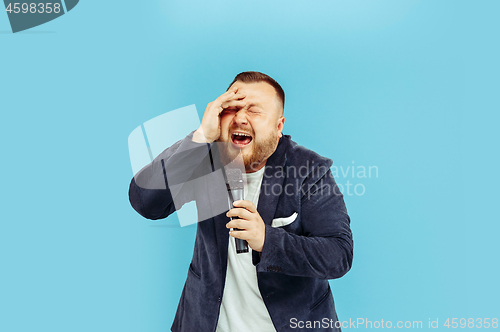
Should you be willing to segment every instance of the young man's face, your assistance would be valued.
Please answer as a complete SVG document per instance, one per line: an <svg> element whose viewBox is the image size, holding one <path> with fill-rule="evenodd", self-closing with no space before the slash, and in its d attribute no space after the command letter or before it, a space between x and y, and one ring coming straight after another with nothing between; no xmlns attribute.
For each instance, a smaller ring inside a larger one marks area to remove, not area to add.
<svg viewBox="0 0 500 332"><path fill-rule="evenodd" d="M238 80L231 87L238 87L238 93L246 94L244 100L248 105L242 108L228 107L220 115L220 119L221 133L218 141L227 143L225 151L231 156L235 156L241 150L246 170L248 172L253 172L258 170L264 166L267 160L275 152L284 124L284 118L282 115L282 108L280 100L274 88L269 84L265 82L251 83L244 83Z"/></svg>

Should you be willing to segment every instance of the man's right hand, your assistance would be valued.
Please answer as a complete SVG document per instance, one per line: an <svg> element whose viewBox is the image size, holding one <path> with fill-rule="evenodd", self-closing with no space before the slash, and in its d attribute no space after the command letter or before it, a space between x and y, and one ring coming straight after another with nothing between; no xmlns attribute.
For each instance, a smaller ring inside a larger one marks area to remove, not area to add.
<svg viewBox="0 0 500 332"><path fill-rule="evenodd" d="M238 87L233 87L213 101L208 104L203 116L201 124L199 128L195 132L192 140L199 143L211 143L218 139L220 135L220 115L223 110L230 107L243 108L245 105L244 99L245 95L241 93L238 93Z"/></svg>

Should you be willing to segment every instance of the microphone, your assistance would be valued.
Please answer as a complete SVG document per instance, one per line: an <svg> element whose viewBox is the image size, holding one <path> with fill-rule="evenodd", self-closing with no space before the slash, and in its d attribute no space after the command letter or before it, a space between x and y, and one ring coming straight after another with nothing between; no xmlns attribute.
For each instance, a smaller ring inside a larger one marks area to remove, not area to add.
<svg viewBox="0 0 500 332"><path fill-rule="evenodd" d="M231 200L231 209L233 206L233 202L239 200L244 200L244 185L242 173L241 169L232 168L226 170L226 172L229 195ZM248 245L247 241L242 239L235 238L236 251L239 255L239 253L245 253L249 252ZM232 230L240 230L235 228ZM232 220L234 218L229 218Z"/></svg>

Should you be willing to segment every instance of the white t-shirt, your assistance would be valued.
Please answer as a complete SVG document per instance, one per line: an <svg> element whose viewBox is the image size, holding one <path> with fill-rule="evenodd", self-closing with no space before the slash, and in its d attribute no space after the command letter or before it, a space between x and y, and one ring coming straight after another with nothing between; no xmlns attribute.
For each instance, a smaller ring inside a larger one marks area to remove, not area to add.
<svg viewBox="0 0 500 332"><path fill-rule="evenodd" d="M235 239L230 236L228 250L228 262L225 286L220 311L216 332L276 332L270 316L261 296L258 286L256 269L252 262L252 249L247 253L236 254ZM244 174L245 185L244 190L244 199L252 202L257 206L263 176L265 167L260 170L253 173Z"/></svg>

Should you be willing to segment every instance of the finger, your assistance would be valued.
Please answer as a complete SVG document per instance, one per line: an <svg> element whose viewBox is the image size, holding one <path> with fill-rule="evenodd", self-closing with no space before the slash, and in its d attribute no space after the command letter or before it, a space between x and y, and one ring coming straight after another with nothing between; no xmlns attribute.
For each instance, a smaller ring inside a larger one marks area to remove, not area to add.
<svg viewBox="0 0 500 332"><path fill-rule="evenodd" d="M221 107L225 109L228 108L232 108L241 109L246 107L246 101L240 100L230 100L221 103Z"/></svg>
<svg viewBox="0 0 500 332"><path fill-rule="evenodd" d="M246 96L246 94L242 93L237 93L233 94L229 94L231 95L225 97L224 99L225 101L236 100L241 100L245 98Z"/></svg>
<svg viewBox="0 0 500 332"><path fill-rule="evenodd" d="M243 99L246 97L246 94L242 93L243 92L239 92L235 94L232 99L238 100Z"/></svg>
<svg viewBox="0 0 500 332"><path fill-rule="evenodd" d="M228 90L228 91L217 97L212 103L217 107L227 100L231 99L236 93L236 91L234 90Z"/></svg>
<svg viewBox="0 0 500 332"><path fill-rule="evenodd" d="M236 93L238 91L238 87L234 86L233 87L227 90L226 92L230 93L232 92Z"/></svg>
<svg viewBox="0 0 500 332"><path fill-rule="evenodd" d="M231 97L235 95L237 93L238 89L237 87L234 87L228 90L224 93L217 98L224 98Z"/></svg>
<svg viewBox="0 0 500 332"><path fill-rule="evenodd" d="M234 97L234 96L238 95L238 99L240 99L245 95L241 94L237 94L238 90L237 86L232 88L222 94L214 100L214 102L217 106L221 104L222 102Z"/></svg>
<svg viewBox="0 0 500 332"><path fill-rule="evenodd" d="M236 107L241 108L245 107L245 103L243 102L238 102L246 97L245 96L244 94L237 94L229 93L228 95L224 94L220 96L215 100L211 103L211 109L213 109L220 114L225 108L230 107ZM232 103L235 102L237 103Z"/></svg>
<svg viewBox="0 0 500 332"><path fill-rule="evenodd" d="M234 218L235 217L242 219L250 220L252 216L252 213L246 209L242 208L233 208L226 213L226 216Z"/></svg>
<svg viewBox="0 0 500 332"><path fill-rule="evenodd" d="M229 232L229 235L235 238L246 240L250 239L249 238L249 235L247 231L235 230L233 230Z"/></svg>
<svg viewBox="0 0 500 332"><path fill-rule="evenodd" d="M232 93L236 93L238 91L238 87L232 87L222 94L223 95Z"/></svg>
<svg viewBox="0 0 500 332"><path fill-rule="evenodd" d="M243 100L246 96L245 94L241 93L235 93L237 94L232 94L224 96L224 95L220 97L221 98L217 101L221 103L221 104L233 101Z"/></svg>
<svg viewBox="0 0 500 332"><path fill-rule="evenodd" d="M226 228L234 228L242 230L247 230L249 224L248 220L240 219L233 219L226 224Z"/></svg>
<svg viewBox="0 0 500 332"><path fill-rule="evenodd" d="M256 213L257 211L256 207L255 206L251 201L245 200L238 200L233 203L233 206L238 207L244 208L253 213Z"/></svg>
<svg viewBox="0 0 500 332"><path fill-rule="evenodd" d="M221 107L221 101L217 99L207 104L207 110L211 113L216 112L214 113L219 113L224 109L222 108Z"/></svg>

